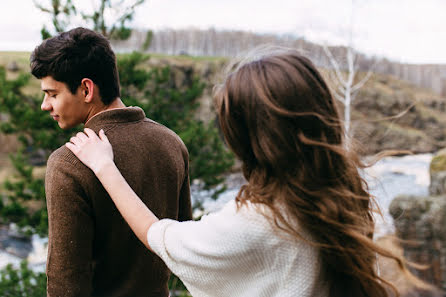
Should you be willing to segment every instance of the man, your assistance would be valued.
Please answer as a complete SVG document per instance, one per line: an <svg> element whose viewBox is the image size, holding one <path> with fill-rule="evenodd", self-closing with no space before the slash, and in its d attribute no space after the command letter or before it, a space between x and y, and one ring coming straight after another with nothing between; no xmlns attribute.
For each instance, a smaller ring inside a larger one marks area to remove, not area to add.
<svg viewBox="0 0 446 297"><path fill-rule="evenodd" d="M191 219L190 194L188 172L188 154L185 146L178 136L165 127L145 117L144 112L139 107L126 107L121 100L116 59L108 41L101 35L85 28L77 28L45 41L35 49L31 56L31 73L41 80L41 87L45 95L41 108L49 113L63 130L82 124L98 133L103 128L114 148L115 162L130 185L147 206L158 216L184 220ZM149 252L133 233L119 213L112 201L92 172L79 161L66 147L62 146L51 155L48 161L45 181L49 226L49 239L47 269L47 296L133 296L168 296L167 281L170 273L161 260L154 254Z"/></svg>

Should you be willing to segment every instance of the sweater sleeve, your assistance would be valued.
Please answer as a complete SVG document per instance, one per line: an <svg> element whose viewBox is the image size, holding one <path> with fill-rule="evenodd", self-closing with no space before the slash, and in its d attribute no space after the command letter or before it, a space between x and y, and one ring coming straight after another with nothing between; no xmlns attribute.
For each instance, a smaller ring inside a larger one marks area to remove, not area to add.
<svg viewBox="0 0 446 297"><path fill-rule="evenodd" d="M62 159L55 157L49 159L47 169L45 181L48 214L49 232L49 239L47 265L47 296L90 296L92 288L92 250L94 226L92 215L91 206L82 187L82 177L74 165Z"/></svg>
<svg viewBox="0 0 446 297"><path fill-rule="evenodd" d="M242 211L238 212L234 201L230 201L221 211L205 216L199 221L178 222L170 219L163 219L152 225L148 231L148 243L152 249L166 264L172 272L181 278L186 285L200 282L213 281L215 272L228 271L233 271L240 261L251 261L255 256L256 244L260 241L247 231L249 227L248 218Z"/></svg>
<svg viewBox="0 0 446 297"><path fill-rule="evenodd" d="M188 174L184 181L180 192L179 201L179 205L178 220L181 221L187 221L192 219L192 212L190 194L190 190L189 177Z"/></svg>

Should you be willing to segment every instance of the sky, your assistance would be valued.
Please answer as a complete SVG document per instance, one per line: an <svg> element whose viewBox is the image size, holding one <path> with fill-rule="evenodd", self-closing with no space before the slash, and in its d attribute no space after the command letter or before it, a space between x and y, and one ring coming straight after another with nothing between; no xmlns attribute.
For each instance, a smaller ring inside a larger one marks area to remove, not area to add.
<svg viewBox="0 0 446 297"><path fill-rule="evenodd" d="M436 63L446 64L446 0L355 0L353 6L351 0L205 0L147 0L144 4L137 9L132 26L141 29L187 28L191 27L205 29L212 27L216 29L241 30L259 33L291 34L315 42L335 45L352 43L355 48L371 56L385 57L394 61L406 63ZM0 50L32 50L40 41L40 29L44 23L49 24L49 16L38 11L31 0L0 0ZM71 0L80 8L89 9L96 0ZM48 4L51 0L38 0Z"/></svg>

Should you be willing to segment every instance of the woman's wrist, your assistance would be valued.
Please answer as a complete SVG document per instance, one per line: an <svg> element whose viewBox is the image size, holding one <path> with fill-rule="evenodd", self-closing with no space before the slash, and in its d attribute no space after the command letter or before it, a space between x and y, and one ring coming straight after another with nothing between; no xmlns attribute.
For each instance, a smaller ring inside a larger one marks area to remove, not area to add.
<svg viewBox="0 0 446 297"><path fill-rule="evenodd" d="M110 173L110 171L114 170L115 168L117 171L117 168L113 160L108 160L98 164L92 168L91 168L97 177L99 178L104 175Z"/></svg>

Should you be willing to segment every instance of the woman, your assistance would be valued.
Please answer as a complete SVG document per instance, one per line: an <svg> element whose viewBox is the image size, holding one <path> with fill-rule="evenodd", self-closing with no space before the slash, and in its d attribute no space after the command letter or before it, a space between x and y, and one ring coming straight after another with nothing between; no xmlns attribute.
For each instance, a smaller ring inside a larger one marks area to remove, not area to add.
<svg viewBox="0 0 446 297"><path fill-rule="evenodd" d="M99 139L93 131L87 129L73 138L67 146L78 158L93 170L134 232L147 248L156 253L183 282L193 296L367 296L389 296L389 288L396 290L378 275L375 269L377 254L392 258L398 263L402 271L409 275L402 259L391 252L377 246L372 239L374 224L372 214L373 199L357 168L364 168L357 155L345 149L342 124L333 98L324 80L311 62L293 50L282 50L240 64L216 91L215 96L220 124L227 143L243 164L243 173L248 183L240 189L235 201L230 202L219 212L203 217L200 221L178 222L167 219L160 220L145 206L128 185L114 164L112 149L103 131L99 133Z"/></svg>

